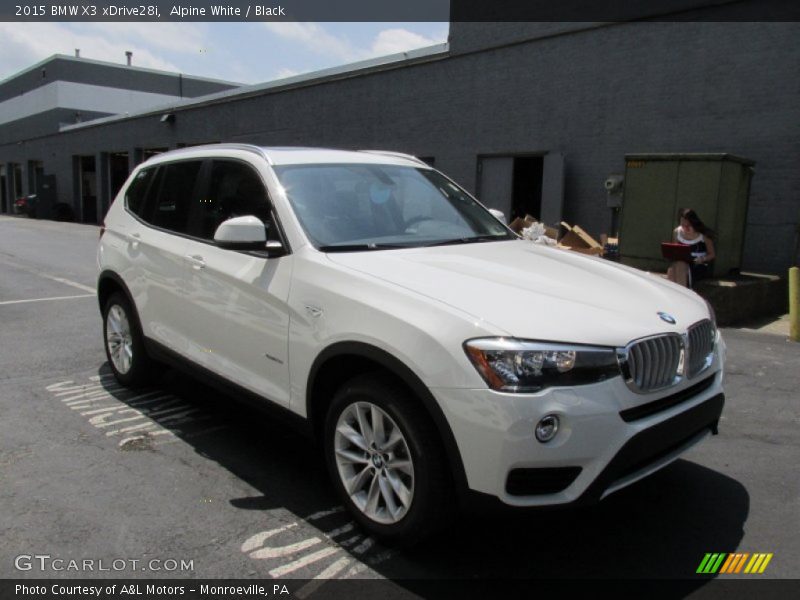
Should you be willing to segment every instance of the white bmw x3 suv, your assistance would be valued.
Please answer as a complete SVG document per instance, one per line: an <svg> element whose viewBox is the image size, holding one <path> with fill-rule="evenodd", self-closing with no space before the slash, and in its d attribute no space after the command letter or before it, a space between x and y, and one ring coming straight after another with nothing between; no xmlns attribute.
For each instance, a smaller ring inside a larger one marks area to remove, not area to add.
<svg viewBox="0 0 800 600"><path fill-rule="evenodd" d="M133 387L145 383L158 362L180 367L241 397L278 407L319 441L335 488L357 521L372 534L397 543L417 540L438 526L454 507L478 499L501 505L533 507L578 505L597 501L664 466L717 429L724 402L722 383L724 346L708 304L692 292L661 279L615 263L521 240L489 211L454 182L414 157L386 152L262 147L226 144L171 151L137 166L109 209L100 242L98 292L109 364L119 382Z"/></svg>

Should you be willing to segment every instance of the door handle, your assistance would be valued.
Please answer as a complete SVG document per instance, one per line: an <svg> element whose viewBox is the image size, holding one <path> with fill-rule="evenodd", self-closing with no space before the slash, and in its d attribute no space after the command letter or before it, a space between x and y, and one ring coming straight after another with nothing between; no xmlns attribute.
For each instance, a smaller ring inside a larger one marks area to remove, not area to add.
<svg viewBox="0 0 800 600"><path fill-rule="evenodd" d="M202 270L205 266L205 261L203 257L199 255L188 255L184 258L191 264L193 269L198 270Z"/></svg>
<svg viewBox="0 0 800 600"><path fill-rule="evenodd" d="M141 240L141 233L133 233L126 236L129 243L135 250L138 246Z"/></svg>

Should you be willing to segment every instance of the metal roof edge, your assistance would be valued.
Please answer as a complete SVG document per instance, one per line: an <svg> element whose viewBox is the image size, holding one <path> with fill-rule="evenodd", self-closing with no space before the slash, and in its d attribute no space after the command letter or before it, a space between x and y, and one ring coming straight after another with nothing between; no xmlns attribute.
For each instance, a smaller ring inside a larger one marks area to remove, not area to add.
<svg viewBox="0 0 800 600"><path fill-rule="evenodd" d="M59 129L59 133L103 125L113 122L210 105L229 100L240 99L283 90L314 85L346 76L359 76L377 72L385 68L396 68L434 58L447 56L449 45L446 42L410 51L365 60L290 77L219 92L157 107L136 113L110 116L81 123L69 125Z"/></svg>
<svg viewBox="0 0 800 600"><path fill-rule="evenodd" d="M239 88L243 87L243 83L193 75L175 71L162 70L125 64L80 57L76 57L63 54L54 54L0 81L0 88L13 80L30 72L41 68L44 66L57 60L64 60L84 64L89 64L107 67L111 67L158 75L174 77L181 77L189 80L233 86Z"/></svg>

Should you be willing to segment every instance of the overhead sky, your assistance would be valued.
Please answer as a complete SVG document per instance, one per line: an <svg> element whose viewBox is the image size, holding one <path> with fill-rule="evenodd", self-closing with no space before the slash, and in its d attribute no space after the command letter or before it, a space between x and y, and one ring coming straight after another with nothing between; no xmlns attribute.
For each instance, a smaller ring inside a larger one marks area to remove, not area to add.
<svg viewBox="0 0 800 600"><path fill-rule="evenodd" d="M133 51L133 65L245 83L259 83L365 59L427 46L447 41L449 23L315 23L301 22L211 23L164 22L156 23L24 23L0 22L0 81L53 54L74 55L75 48L79 48L81 57L125 64L125 50Z"/></svg>

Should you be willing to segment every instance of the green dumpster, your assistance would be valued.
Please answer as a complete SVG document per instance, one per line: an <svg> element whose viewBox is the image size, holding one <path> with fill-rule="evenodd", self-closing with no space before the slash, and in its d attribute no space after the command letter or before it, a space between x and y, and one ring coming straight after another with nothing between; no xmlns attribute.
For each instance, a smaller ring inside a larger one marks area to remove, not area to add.
<svg viewBox="0 0 800 600"><path fill-rule="evenodd" d="M716 259L714 265L714 275L718 277L738 272L741 266L750 184L755 162L728 154L693 153L627 154L619 238L620 260L625 264L646 270L665 271L668 265L661 255L661 241L671 241L672 231L677 225L677 213L680 208L693 208L708 227L715 231Z"/></svg>

